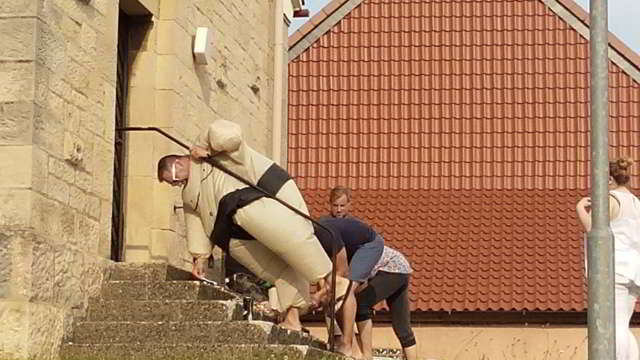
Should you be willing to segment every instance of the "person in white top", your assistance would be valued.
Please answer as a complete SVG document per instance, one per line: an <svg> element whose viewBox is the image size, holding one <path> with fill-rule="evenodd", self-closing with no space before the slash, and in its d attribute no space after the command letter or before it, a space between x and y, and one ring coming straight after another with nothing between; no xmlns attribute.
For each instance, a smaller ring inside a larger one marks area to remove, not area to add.
<svg viewBox="0 0 640 360"><path fill-rule="evenodd" d="M633 164L633 160L626 158L620 158L609 163L609 201L610 227L614 237L615 281L615 294L616 360L638 360L640 356L636 340L629 328L629 323L634 311L636 300L640 294L640 201L627 188L630 178L628 169ZM591 200L588 196L577 202L576 209L579 219L587 232L591 231Z"/></svg>

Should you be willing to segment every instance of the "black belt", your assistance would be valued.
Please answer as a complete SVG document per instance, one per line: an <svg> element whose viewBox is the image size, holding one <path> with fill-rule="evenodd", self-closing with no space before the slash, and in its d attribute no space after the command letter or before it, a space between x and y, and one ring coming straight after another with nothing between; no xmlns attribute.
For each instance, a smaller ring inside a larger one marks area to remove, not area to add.
<svg viewBox="0 0 640 360"><path fill-rule="evenodd" d="M238 210L267 195L250 187L239 189L224 195L218 204L218 209L212 233L210 239L214 245L218 246L226 252L228 252L230 239L235 238L245 240L255 240L255 238L238 225L234 223L233 217ZM291 179L290 175L274 162L260 178L257 184L258 187L264 190L269 194L275 197L285 183Z"/></svg>

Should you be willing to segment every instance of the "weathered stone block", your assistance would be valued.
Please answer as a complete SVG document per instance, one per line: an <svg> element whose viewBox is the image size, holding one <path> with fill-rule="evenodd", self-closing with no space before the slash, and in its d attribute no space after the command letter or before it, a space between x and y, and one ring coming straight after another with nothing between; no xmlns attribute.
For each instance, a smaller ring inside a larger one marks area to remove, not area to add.
<svg viewBox="0 0 640 360"><path fill-rule="evenodd" d="M161 55L172 54L176 54L175 43L175 37L179 27L181 27L172 19L170 20L160 20L156 22L157 32L157 53Z"/></svg>
<svg viewBox="0 0 640 360"><path fill-rule="evenodd" d="M92 0L91 5L95 7L102 15L108 18L110 18L109 14L110 15L117 13L118 9L118 3L114 3L113 1L107 0Z"/></svg>
<svg viewBox="0 0 640 360"><path fill-rule="evenodd" d="M113 281L135 281L150 282L182 280L194 280L190 272L169 265L165 263L141 263L127 262L125 263L116 263L108 269L110 270L108 280Z"/></svg>
<svg viewBox="0 0 640 360"><path fill-rule="evenodd" d="M108 280L113 281L141 281L145 282L152 281L166 281L167 265L163 263L139 263L127 262L125 263L115 263L110 269Z"/></svg>
<svg viewBox="0 0 640 360"><path fill-rule="evenodd" d="M27 296L31 302L39 302L52 304L54 300L54 280L55 274L54 257L54 253L52 245L41 241L35 241L33 244L31 266L28 273L24 273L30 278Z"/></svg>
<svg viewBox="0 0 640 360"><path fill-rule="evenodd" d="M75 171L75 179L74 183L77 187L81 189L87 193L92 193L93 191L93 187L94 177L90 174L84 171L78 169L78 170Z"/></svg>
<svg viewBox="0 0 640 360"><path fill-rule="evenodd" d="M175 55L158 55L157 58L156 72L154 72L156 89L164 90L165 89L177 89L180 75L185 73L182 70L182 65Z"/></svg>
<svg viewBox="0 0 640 360"><path fill-rule="evenodd" d="M34 64L31 62L14 62L9 61L5 62L0 62L0 102L11 102L28 100L32 100L34 97Z"/></svg>
<svg viewBox="0 0 640 360"><path fill-rule="evenodd" d="M80 23L93 23L98 27L99 23L96 23L98 18L100 18L100 15L94 7L89 3L81 1L52 0L52 4L56 6L62 10L76 21Z"/></svg>
<svg viewBox="0 0 640 360"><path fill-rule="evenodd" d="M11 188L27 188L31 186L32 170L32 146L25 145L23 146L3 146L0 152L0 167L4 175L0 177L0 187Z"/></svg>
<svg viewBox="0 0 640 360"><path fill-rule="evenodd" d="M11 284L12 276L13 253L11 250L11 239L9 235L4 233L0 231L0 264L2 264L2 267L0 267L0 298L6 298L9 296Z"/></svg>
<svg viewBox="0 0 640 360"><path fill-rule="evenodd" d="M87 23L83 23L81 27L81 33L79 38L80 46L87 52L92 55L96 55L97 41L97 37L98 35L95 29Z"/></svg>
<svg viewBox="0 0 640 360"><path fill-rule="evenodd" d="M186 21L185 19L187 10L184 5L176 1L161 1L159 8L159 18L162 20L175 20L184 25Z"/></svg>
<svg viewBox="0 0 640 360"><path fill-rule="evenodd" d="M87 98L85 94L72 87L71 88L68 98L67 96L67 98L70 102L70 103L74 104L80 108L81 109L88 110L91 106L91 101ZM67 86L71 86L70 84Z"/></svg>
<svg viewBox="0 0 640 360"><path fill-rule="evenodd" d="M98 139L94 145L95 163L94 174L99 174L94 179L94 186L93 191L98 197L104 200L111 200L113 189L113 172L114 150L112 142L108 142Z"/></svg>
<svg viewBox="0 0 640 360"><path fill-rule="evenodd" d="M150 177L129 177L127 202L126 206L127 212L127 221L125 224L126 237L125 237L127 245L150 245L151 241L151 227L153 216L153 202L149 197L150 195L149 190L153 188L153 183L154 179Z"/></svg>
<svg viewBox="0 0 640 360"><path fill-rule="evenodd" d="M111 281L102 285L101 292L101 298L105 300L148 300L148 289L145 283L139 282L131 282Z"/></svg>
<svg viewBox="0 0 640 360"><path fill-rule="evenodd" d="M27 302L0 300L0 331L3 335L0 339L0 357L9 359L16 358L26 358L28 354L28 345L27 338L29 325L28 306Z"/></svg>
<svg viewBox="0 0 640 360"><path fill-rule="evenodd" d="M54 296L55 304L64 308L82 308L86 299L82 291L82 275L84 267L84 255L78 251L66 246L57 246L54 251L54 267L55 271L54 284Z"/></svg>
<svg viewBox="0 0 640 360"><path fill-rule="evenodd" d="M163 230L151 230L151 236L152 236L150 249L152 260L161 260L166 261L168 254L168 247L175 234L173 231Z"/></svg>
<svg viewBox="0 0 640 360"><path fill-rule="evenodd" d="M129 87L129 98L128 117L130 122L129 126L161 126L156 119L154 112L149 110L156 107L153 87L145 86ZM151 136L158 136L156 133ZM136 134L130 134L133 136Z"/></svg>
<svg viewBox="0 0 640 360"><path fill-rule="evenodd" d="M114 86L106 82L103 85L102 101L103 107L102 112L99 112L97 122L102 122L104 125L104 132L103 136L106 141L113 144L115 129L114 123L116 108L116 91Z"/></svg>
<svg viewBox="0 0 640 360"><path fill-rule="evenodd" d="M95 196L90 195L88 196L87 197L87 202L85 206L83 208L84 213L97 220L100 216L101 206L100 200L99 198Z"/></svg>
<svg viewBox="0 0 640 360"><path fill-rule="evenodd" d="M300 332L290 331L276 326L271 323L256 321L232 321L212 322L206 321L176 322L85 322L79 323L74 331L73 342L90 344L125 343L131 344L142 343L187 344L197 344L201 343L214 344L278 344L307 345L319 348L324 348L326 344Z"/></svg>
<svg viewBox="0 0 640 360"><path fill-rule="evenodd" d="M94 145L96 142L96 136L100 137L104 137L106 124L92 108L92 111L84 111L80 113L81 117L81 126L79 132L80 136L89 140L85 145L86 147L84 156L83 169L89 173L93 173L95 161L95 156Z"/></svg>
<svg viewBox="0 0 640 360"><path fill-rule="evenodd" d="M68 47L64 37L59 27L43 21L38 21L36 25L37 27L36 50L36 60L40 65L45 67L55 73L60 72L64 71L67 59L66 55L67 47ZM57 75L60 77L64 74L60 73ZM60 15L60 21L64 16ZM62 95L65 93L58 93ZM53 14L58 15L58 13Z"/></svg>
<svg viewBox="0 0 640 360"><path fill-rule="evenodd" d="M47 189L46 194L52 198L64 204L68 204L69 200L69 185L63 181L53 176L48 178L47 185Z"/></svg>
<svg viewBox="0 0 640 360"><path fill-rule="evenodd" d="M64 134L64 124L62 120L54 116L50 110L37 105L35 107L33 127L33 144L39 145L44 150L56 157L63 158L64 154L65 135Z"/></svg>
<svg viewBox="0 0 640 360"><path fill-rule="evenodd" d="M180 321L184 322L197 321L225 321L242 319L242 309L239 303L234 301L159 301L155 300L145 301L109 301L91 300L88 306L87 315L87 321L106 321L110 322L119 321L142 321L146 322L153 321Z"/></svg>
<svg viewBox="0 0 640 360"><path fill-rule="evenodd" d="M81 288L87 297L94 297L99 296L106 273L111 261L99 256L88 254L90 255L85 256L84 272L82 278Z"/></svg>
<svg viewBox="0 0 640 360"><path fill-rule="evenodd" d="M65 15L60 16L57 22L58 28L66 43L70 43L77 44L82 33L82 23L70 17Z"/></svg>
<svg viewBox="0 0 640 360"><path fill-rule="evenodd" d="M31 211L32 207L31 202L32 191L25 189L0 189L0 223L4 226L12 226L16 227L21 226L28 226L30 222Z"/></svg>
<svg viewBox="0 0 640 360"><path fill-rule="evenodd" d="M86 253L94 255L97 254L97 247L99 235L99 223L96 221L86 216L81 216L77 216L77 236L79 245L81 250Z"/></svg>
<svg viewBox="0 0 640 360"><path fill-rule="evenodd" d="M286 359L291 360L345 360L346 358L337 354L307 346L281 345L241 345L183 344L179 345L155 344L103 344L99 345L75 344L65 344L61 349L61 357L65 360L85 360L89 358L99 360L139 359L152 360L175 360L179 359L224 360Z"/></svg>
<svg viewBox="0 0 640 360"><path fill-rule="evenodd" d="M144 245L138 245L134 247L127 245L124 251L125 255L124 256L125 261L138 262L149 262L151 258L149 246L148 244Z"/></svg>
<svg viewBox="0 0 640 360"><path fill-rule="evenodd" d="M31 202L32 209L30 212L31 220L30 224L34 228L34 232L38 235L42 235L46 240L52 243L61 244L63 241L62 218L62 214L66 209L61 203L33 192Z"/></svg>
<svg viewBox="0 0 640 360"><path fill-rule="evenodd" d="M194 67L192 43L195 32L195 27L192 34L183 27L173 20L158 21L157 53L161 55L175 55L183 64L189 68ZM210 39L210 46L213 46L213 39Z"/></svg>
<svg viewBox="0 0 640 360"><path fill-rule="evenodd" d="M48 173L49 175L48 166L49 158L48 154L37 146L34 146L32 149L33 156L32 161L33 161L32 172L32 189L37 192L44 193L46 192Z"/></svg>
<svg viewBox="0 0 640 360"><path fill-rule="evenodd" d="M31 288L32 268L34 252L34 247L33 234L26 230L13 230L7 229L0 232L0 243L3 249L3 265L2 280L0 283L0 297L18 301L27 301L31 296Z"/></svg>
<svg viewBox="0 0 640 360"><path fill-rule="evenodd" d="M127 164L126 176L131 178L146 177L150 178L154 177L155 169L155 162L152 157L153 151L153 147L149 145L155 137L161 135L150 132L143 132L139 133L130 133L129 138L129 147L137 150L128 152L129 157ZM144 188L136 188L135 191L140 190L147 196L152 187L151 183L145 182L142 186L149 186Z"/></svg>
<svg viewBox="0 0 640 360"><path fill-rule="evenodd" d="M92 111L82 111L79 113L80 117L80 128L78 131L79 136L87 140L85 143L85 151L83 165L83 169L92 174L94 163L94 145L96 142L96 136L103 136L105 123L99 119L97 114Z"/></svg>
<svg viewBox="0 0 640 360"><path fill-rule="evenodd" d="M130 72L129 85L132 87L153 87L155 83L156 71L160 70L157 66L157 55L153 52L146 51L148 52L140 52L135 55L135 57L130 58Z"/></svg>
<svg viewBox="0 0 640 360"><path fill-rule="evenodd" d="M66 64L65 78L71 87L78 90L83 91L89 86L89 79L90 69L85 62L82 64L74 60L69 59Z"/></svg>
<svg viewBox="0 0 640 360"><path fill-rule="evenodd" d="M73 183L74 181L75 168L69 164L69 163L53 157L49 157L48 168L52 175L63 181L67 183Z"/></svg>
<svg viewBox="0 0 640 360"><path fill-rule="evenodd" d="M185 106L179 95L174 90L171 89L167 90L157 90L155 94L156 99L155 104L155 125L161 127L173 127L175 123L182 121L185 111Z"/></svg>
<svg viewBox="0 0 640 360"><path fill-rule="evenodd" d="M47 359L51 357L51 354L57 354L62 337L63 327L64 310L47 304L41 304L29 303L28 308L29 323L27 336L20 340L28 342L29 358L34 359Z"/></svg>
<svg viewBox="0 0 640 360"><path fill-rule="evenodd" d="M208 285L194 281L152 281L148 282L144 281L111 281L103 285L101 295L104 300L210 300L226 300L237 299L236 295L222 288Z"/></svg>
<svg viewBox="0 0 640 360"><path fill-rule="evenodd" d="M153 210L153 221L151 225L156 229L175 229L173 217L179 212L180 216L182 216L181 210L174 208L176 202L179 201L179 197L176 197L174 191L165 184L155 181L152 186L154 196L153 201L154 205ZM171 231L173 237L176 236L175 232Z"/></svg>
<svg viewBox="0 0 640 360"><path fill-rule="evenodd" d="M0 339L0 356L4 359L29 358L37 359L50 358L52 354L56 352L60 342L62 333L62 310L49 305L14 301L0 301L0 331L3 335Z"/></svg>
<svg viewBox="0 0 640 360"><path fill-rule="evenodd" d="M104 59L104 60L97 63L97 71L111 86L115 86L116 82L114 74L116 74L117 62L117 44L116 37L113 35L109 36L105 29L105 36L98 38L97 53L99 58ZM117 18L115 23L117 27Z"/></svg>
<svg viewBox="0 0 640 360"><path fill-rule="evenodd" d="M32 143L33 107L33 102L27 101L17 101L19 102L0 103L0 144L7 145L25 145Z"/></svg>
<svg viewBox="0 0 640 360"><path fill-rule="evenodd" d="M3 47L1 58L5 60L35 60L36 18L0 18L0 43Z"/></svg>
<svg viewBox="0 0 640 360"><path fill-rule="evenodd" d="M63 97L63 96L51 90L49 86L53 83L59 82L64 83L62 75L53 72L38 63L36 66L36 90L35 103L50 112L52 117L56 119L64 122L66 115L66 110L67 102Z"/></svg>
<svg viewBox="0 0 640 360"><path fill-rule="evenodd" d="M72 208L82 212L87 202L87 195L81 190L74 186L70 186L69 204Z"/></svg>
<svg viewBox="0 0 640 360"><path fill-rule="evenodd" d="M112 204L111 200L101 200L101 214L99 222L99 239L96 239L98 246L98 256L105 258L111 258L111 230L112 208ZM87 239L88 242L90 239Z"/></svg>
<svg viewBox="0 0 640 360"><path fill-rule="evenodd" d="M37 2L30 0L5 0L0 3L0 15L5 16L35 16L37 12Z"/></svg>

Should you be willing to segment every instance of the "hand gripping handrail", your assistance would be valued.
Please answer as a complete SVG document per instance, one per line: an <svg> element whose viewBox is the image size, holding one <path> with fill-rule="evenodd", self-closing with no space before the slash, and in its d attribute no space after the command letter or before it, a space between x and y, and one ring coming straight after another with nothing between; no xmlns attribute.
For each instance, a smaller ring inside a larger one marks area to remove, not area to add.
<svg viewBox="0 0 640 360"><path fill-rule="evenodd" d="M329 328L329 341L330 351L335 352L334 328L335 324L335 302L336 280L336 246L335 239L332 231L309 216L286 202L269 193L265 190L247 180L225 167L212 157L208 157L203 159L212 166L233 177L241 182L266 196L278 202L300 216L310 221L314 224L327 231L333 239L332 244L332 266L330 304L329 315L331 322ZM118 132L141 131L150 131L157 132L189 151L190 147L183 142L158 127L121 127L114 129Z"/></svg>

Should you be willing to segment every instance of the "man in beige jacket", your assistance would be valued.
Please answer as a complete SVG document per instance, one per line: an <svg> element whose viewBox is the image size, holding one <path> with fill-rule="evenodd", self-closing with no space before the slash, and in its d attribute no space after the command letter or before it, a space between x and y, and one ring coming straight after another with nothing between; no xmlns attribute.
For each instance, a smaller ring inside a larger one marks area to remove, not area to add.
<svg viewBox="0 0 640 360"><path fill-rule="evenodd" d="M292 330L301 330L299 314L310 306L309 283L318 283L325 288L330 284L331 262L314 234L312 223L279 203L202 160L209 156L228 169L306 214L308 210L300 192L288 173L271 160L249 147L243 139L240 126L230 121L218 120L213 122L197 140L189 155L167 155L158 162L158 179L174 186L183 186L182 197L187 233L188 249L194 259L193 274L200 279L204 273L204 267L214 245L219 246L257 276L274 284L277 290L280 311L285 313L285 320L279 325ZM344 295L349 281L339 276L336 282L336 296Z"/></svg>

